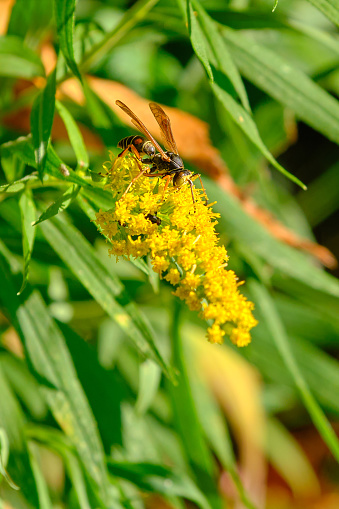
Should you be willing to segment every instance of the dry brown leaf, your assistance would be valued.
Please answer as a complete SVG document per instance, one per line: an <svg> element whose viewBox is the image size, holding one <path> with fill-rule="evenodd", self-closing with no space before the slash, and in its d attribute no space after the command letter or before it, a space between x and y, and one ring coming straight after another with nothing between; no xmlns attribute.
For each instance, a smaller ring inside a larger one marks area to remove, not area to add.
<svg viewBox="0 0 339 509"><path fill-rule="evenodd" d="M8 25L11 14L12 9L15 2L15 0L0 0L0 35L5 35L7 32Z"/></svg>

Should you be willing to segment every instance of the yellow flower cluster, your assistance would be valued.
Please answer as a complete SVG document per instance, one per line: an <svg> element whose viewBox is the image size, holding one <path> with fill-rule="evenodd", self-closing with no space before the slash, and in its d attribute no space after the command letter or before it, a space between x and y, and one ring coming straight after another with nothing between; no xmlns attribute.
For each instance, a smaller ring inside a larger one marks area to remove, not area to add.
<svg viewBox="0 0 339 509"><path fill-rule="evenodd" d="M209 321L210 325L207 331L208 340L214 343L222 343L224 334L228 334L232 342L239 346L246 346L250 341L250 331L257 323L251 312L254 306L237 290L240 284L234 272L225 268L228 260L226 249L219 245L215 227L217 214L212 211L211 205L206 205L205 193L199 188L194 188L194 205L189 184L176 189L171 183L164 194L165 183L163 179L143 175L134 182L127 194L122 195L129 183L140 171L133 156L129 155L106 164L108 186L113 194L114 208L106 212L101 211L97 214L96 221L102 232L111 242L110 254L135 258L149 256L154 271L176 288L174 294L185 302L191 310L198 311L202 319Z"/></svg>

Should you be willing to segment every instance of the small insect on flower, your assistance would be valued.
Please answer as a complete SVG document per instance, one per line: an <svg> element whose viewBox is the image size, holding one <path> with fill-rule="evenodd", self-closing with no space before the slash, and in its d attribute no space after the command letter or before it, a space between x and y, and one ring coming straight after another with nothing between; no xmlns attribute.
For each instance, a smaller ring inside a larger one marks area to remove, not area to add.
<svg viewBox="0 0 339 509"><path fill-rule="evenodd" d="M174 187L179 188L187 183L190 185L193 203L195 203L193 188L194 186L192 178L198 176L206 197L205 190L200 175L192 172L184 168L184 163L179 155L176 143L174 139L169 118L159 104L153 102L149 104L151 110L161 130L165 146L169 149L165 152L152 136L146 127L130 108L118 99L116 103L131 119L132 124L141 132L146 136L129 136L119 141L118 147L124 149L117 157L122 157L129 151L133 154L136 159L140 171L131 181L122 195L123 196L129 191L131 187L141 176L150 177L160 177L166 181L163 193L164 196L171 178ZM141 158L146 155L148 158Z"/></svg>

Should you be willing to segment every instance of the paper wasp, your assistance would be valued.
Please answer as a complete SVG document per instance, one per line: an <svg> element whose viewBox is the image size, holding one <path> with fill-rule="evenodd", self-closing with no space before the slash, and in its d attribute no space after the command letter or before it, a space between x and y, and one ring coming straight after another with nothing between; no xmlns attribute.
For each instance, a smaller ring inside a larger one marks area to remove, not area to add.
<svg viewBox="0 0 339 509"><path fill-rule="evenodd" d="M173 135L169 118L162 108L157 103L151 102L149 106L161 130L165 146L170 150L164 151L138 117L121 101L117 99L116 103L131 119L132 124L146 137L136 136L131 136L123 139L118 143L118 147L125 149L118 155L121 157L128 151L132 152L136 158L139 165L140 171L131 181L122 196L127 193L135 181L143 175L149 177L160 177L166 179L165 187L163 193L163 197L171 179L174 187L179 188L187 182L190 186L193 203L195 203L192 177L198 176L202 187L205 193L205 190L200 175L192 172L184 168L184 163L178 154L178 150ZM148 167L143 165L149 165L149 172L145 173ZM144 155L149 156L145 159L141 159Z"/></svg>

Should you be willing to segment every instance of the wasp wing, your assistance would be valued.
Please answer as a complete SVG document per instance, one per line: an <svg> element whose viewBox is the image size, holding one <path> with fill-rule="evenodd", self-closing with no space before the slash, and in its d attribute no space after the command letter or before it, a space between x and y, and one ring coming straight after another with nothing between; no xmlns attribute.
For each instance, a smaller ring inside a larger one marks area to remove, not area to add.
<svg viewBox="0 0 339 509"><path fill-rule="evenodd" d="M135 127L145 135L153 144L160 153L163 159L168 160L170 160L163 150L157 142L150 133L146 127L137 116L133 113L131 109L122 102L120 100L116 100L116 104L131 118L131 121Z"/></svg>
<svg viewBox="0 0 339 509"><path fill-rule="evenodd" d="M161 107L161 106L156 103L150 102L149 106L160 128L164 138L165 143L170 150L176 154L178 154L178 150L172 132L170 120L168 116Z"/></svg>

